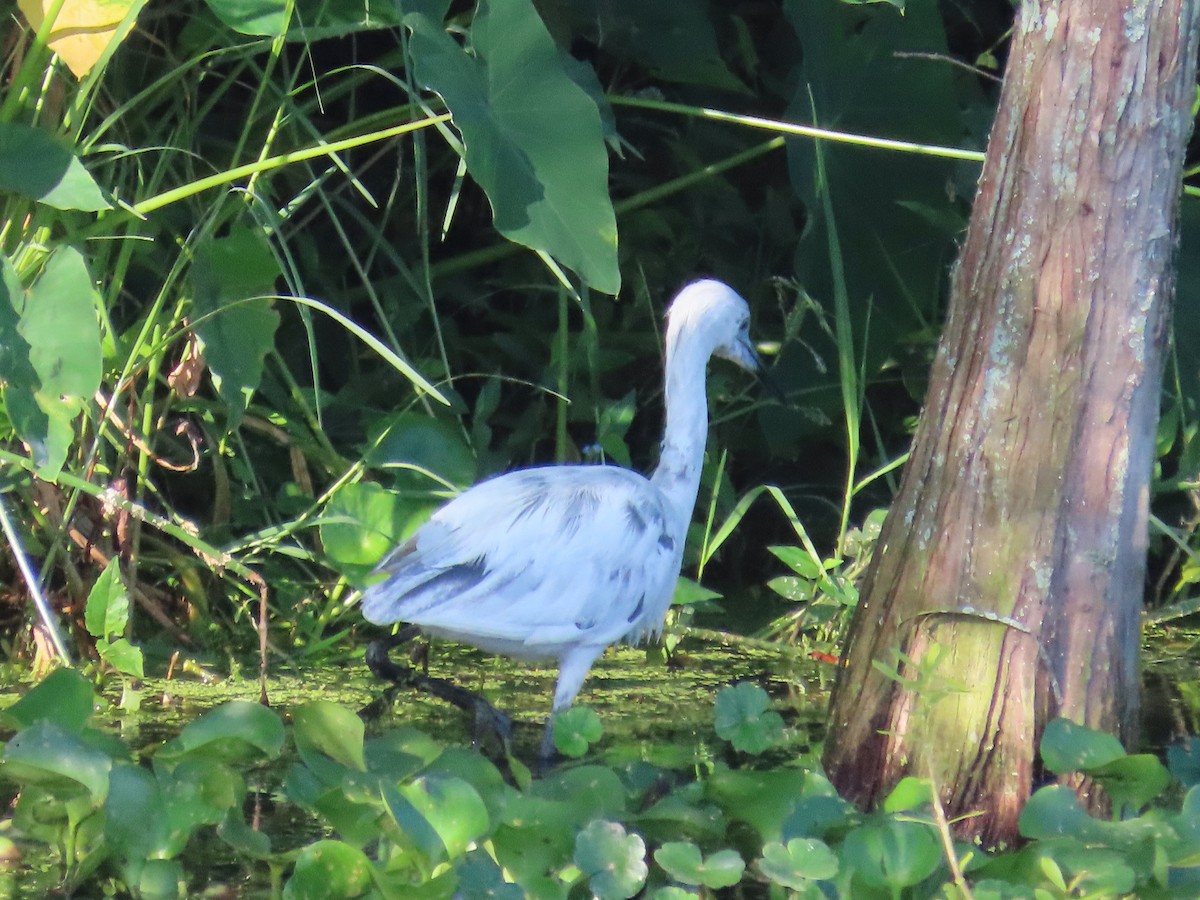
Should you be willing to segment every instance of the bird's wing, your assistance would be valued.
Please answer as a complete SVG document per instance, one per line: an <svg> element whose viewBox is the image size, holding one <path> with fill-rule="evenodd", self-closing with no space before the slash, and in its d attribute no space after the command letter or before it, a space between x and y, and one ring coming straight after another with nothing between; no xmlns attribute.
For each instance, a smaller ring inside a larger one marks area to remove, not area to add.
<svg viewBox="0 0 1200 900"><path fill-rule="evenodd" d="M557 655L558 649L583 643L611 643L630 633L657 627L669 603L681 561L680 539L671 534L665 498L644 477L616 467L556 466L514 472L475 486L437 511L417 533L379 564L383 578L364 593L363 616L376 623L399 621L417 624L480 646L518 652L520 644L532 654Z"/></svg>

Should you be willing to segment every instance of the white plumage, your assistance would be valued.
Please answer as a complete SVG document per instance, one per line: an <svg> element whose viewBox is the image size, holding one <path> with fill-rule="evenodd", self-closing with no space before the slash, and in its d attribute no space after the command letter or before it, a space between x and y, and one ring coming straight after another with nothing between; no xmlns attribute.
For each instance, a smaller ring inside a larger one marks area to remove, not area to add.
<svg viewBox="0 0 1200 900"><path fill-rule="evenodd" d="M363 616L376 624L403 622L418 626L425 632L517 658L558 660L559 674L542 752L551 755L553 716L570 705L595 659L610 645L622 639L635 641L660 632L679 576L685 539L698 491L708 424L705 379L707 359L718 354L753 372L760 366L748 333L749 310L745 301L728 286L713 279L690 283L674 298L667 315L665 401L667 421L659 465L649 479L629 470L610 466L556 465L514 471L478 484L440 508L410 539L390 553L377 567L379 578L362 596Z"/></svg>

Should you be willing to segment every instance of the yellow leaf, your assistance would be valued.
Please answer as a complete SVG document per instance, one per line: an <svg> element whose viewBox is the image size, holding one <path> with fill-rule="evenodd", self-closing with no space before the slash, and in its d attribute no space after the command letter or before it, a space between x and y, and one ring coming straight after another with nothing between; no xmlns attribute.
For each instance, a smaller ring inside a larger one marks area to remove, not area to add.
<svg viewBox="0 0 1200 900"><path fill-rule="evenodd" d="M65 0L52 28L49 40L49 47L63 59L77 78L83 78L92 68L114 38L118 26L133 7L140 5L140 0ZM18 0L19 6L34 30L40 29L47 10L55 0Z"/></svg>

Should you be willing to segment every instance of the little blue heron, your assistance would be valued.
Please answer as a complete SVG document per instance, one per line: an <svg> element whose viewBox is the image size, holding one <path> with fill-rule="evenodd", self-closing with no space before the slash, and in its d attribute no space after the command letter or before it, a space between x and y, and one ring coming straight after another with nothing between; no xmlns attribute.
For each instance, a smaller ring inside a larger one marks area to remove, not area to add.
<svg viewBox="0 0 1200 900"><path fill-rule="evenodd" d="M748 303L724 282L701 279L682 288L667 313L665 385L666 424L659 464L649 479L630 470L606 465L551 465L514 471L477 484L438 509L424 525L383 559L362 598L363 617L376 624L405 623L410 627L368 649L367 663L378 676L412 683L491 720L498 731L505 732L507 720L464 689L405 670L390 661L387 650L419 631L515 658L558 660L559 673L541 750L543 761L553 756L553 723L557 714L571 705L596 657L619 640L634 642L661 632L681 567L685 539L697 496L707 434L706 366L714 354L756 373L761 367L749 336Z"/></svg>

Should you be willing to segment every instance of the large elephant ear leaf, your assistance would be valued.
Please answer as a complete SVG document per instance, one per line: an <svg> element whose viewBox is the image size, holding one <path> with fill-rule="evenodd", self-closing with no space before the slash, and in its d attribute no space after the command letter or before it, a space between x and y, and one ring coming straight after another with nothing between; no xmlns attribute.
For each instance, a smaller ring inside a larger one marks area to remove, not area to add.
<svg viewBox="0 0 1200 900"><path fill-rule="evenodd" d="M443 98L463 139L467 170L488 196L496 229L510 240L546 254L573 270L592 287L614 295L620 287L615 216L608 190L608 160L600 111L595 100L577 83L532 3L528 0L482 1L470 30L472 52L468 52L443 30L440 23L418 13L404 19L412 33L411 47L417 81Z"/></svg>
<svg viewBox="0 0 1200 900"><path fill-rule="evenodd" d="M216 390L228 408L230 429L238 424L261 381L264 357L274 346L274 338L280 319L271 298L281 271L262 234L248 229L235 229L227 237L208 239L196 249L191 277L194 296L195 330Z"/></svg>

